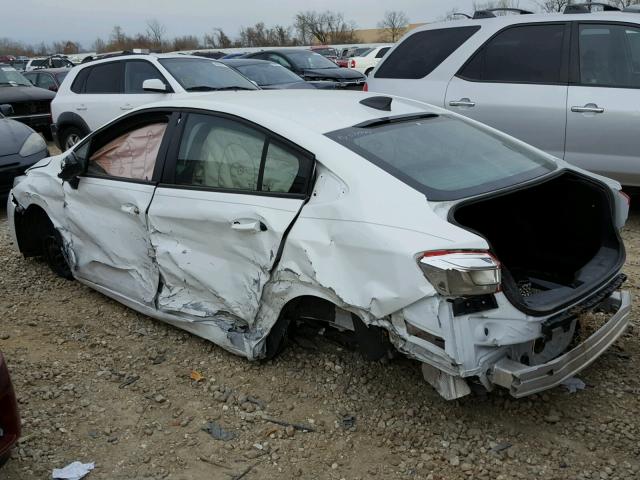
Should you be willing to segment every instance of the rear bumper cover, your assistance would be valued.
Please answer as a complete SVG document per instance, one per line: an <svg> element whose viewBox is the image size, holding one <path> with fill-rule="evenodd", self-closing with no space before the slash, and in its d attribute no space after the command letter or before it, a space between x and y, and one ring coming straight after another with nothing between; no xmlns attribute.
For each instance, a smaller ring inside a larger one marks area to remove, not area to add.
<svg viewBox="0 0 640 480"><path fill-rule="evenodd" d="M518 398L533 394L553 387L587 367L603 353L620 337L630 323L631 297L628 292L623 291L614 293L611 298L618 308L609 321L582 343L566 353L544 364L532 366L528 366L513 360L505 358L499 361L494 365L490 377L492 383L509 389L512 396Z"/></svg>

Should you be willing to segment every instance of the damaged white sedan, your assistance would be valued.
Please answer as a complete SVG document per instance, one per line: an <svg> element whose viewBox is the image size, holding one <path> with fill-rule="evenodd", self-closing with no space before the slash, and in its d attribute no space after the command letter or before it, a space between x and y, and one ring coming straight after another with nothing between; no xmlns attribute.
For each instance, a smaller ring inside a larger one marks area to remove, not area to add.
<svg viewBox="0 0 640 480"><path fill-rule="evenodd" d="M629 322L630 294L620 290L625 252L619 233L628 215L628 202L616 182L584 172L508 136L453 113L410 100L352 92L298 91L219 93L164 102L133 111L92 133L68 152L41 161L18 180L9 197L8 218L20 251L26 256L44 256L58 274L74 278L140 312L184 329L250 359L270 358L280 350L289 328L297 322L323 322L352 336L369 358L380 358L393 348L422 363L425 378L447 399L469 394L471 381L490 390L498 384L517 398L555 386L592 362L620 336ZM608 320L587 339L579 332L578 315L595 309L607 312Z"/></svg>

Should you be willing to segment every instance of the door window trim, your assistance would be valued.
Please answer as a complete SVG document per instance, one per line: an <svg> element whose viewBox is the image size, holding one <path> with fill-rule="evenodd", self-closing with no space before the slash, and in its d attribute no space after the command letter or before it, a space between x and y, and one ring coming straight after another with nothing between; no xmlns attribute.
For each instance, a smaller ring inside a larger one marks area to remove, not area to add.
<svg viewBox="0 0 640 480"><path fill-rule="evenodd" d="M571 37L572 26L570 21L549 21L547 22L535 22L521 23L510 25L496 32L491 36L478 48L467 59L457 71L454 76L466 81L476 83L499 84L534 85L542 85L565 86L569 84L569 72ZM561 64L560 78L560 82L545 82L493 80L484 80L472 79L461 74L467 66L494 38L508 30L521 27L536 26L548 26L550 25L564 25L564 29Z"/></svg>
<svg viewBox="0 0 640 480"><path fill-rule="evenodd" d="M93 132L85 139L76 146L73 151L75 152L89 144L89 151L91 151L91 143L94 137L117 123L121 123L134 117L140 116L151 113L164 113L169 117L167 124L155 162L153 174L151 180L137 179L107 175L99 175L86 173L90 159L86 159L85 171L79 178L90 178L138 184L158 186L162 177L168 151L172 138L176 133L175 131L178 126L179 115L174 109L160 108L153 108L145 110L133 112L110 123Z"/></svg>
<svg viewBox="0 0 640 480"><path fill-rule="evenodd" d="M309 151L274 132L262 126L244 118L225 112L192 108L180 108L175 111L181 114L177 129L171 133L172 138L167 150L161 179L158 186L164 188L205 191L235 194L300 199L308 199L313 188L315 175L315 155ZM285 150L307 159L309 163L308 175L304 193L291 193L222 188L218 187L175 184L175 174L177 161L187 119L190 114L195 114L227 119L241 124L257 131L265 136L265 141L262 151L258 181L262 181L268 148L272 143Z"/></svg>
<svg viewBox="0 0 640 480"><path fill-rule="evenodd" d="M571 39L571 59L569 75L569 86L574 86L593 88L611 88L625 90L640 90L640 87L625 86L594 84L584 84L581 82L580 61L580 40L579 33L580 25L592 25L617 26L634 28L640 31L640 24L636 24L628 22L613 21L607 20L577 20L572 22Z"/></svg>

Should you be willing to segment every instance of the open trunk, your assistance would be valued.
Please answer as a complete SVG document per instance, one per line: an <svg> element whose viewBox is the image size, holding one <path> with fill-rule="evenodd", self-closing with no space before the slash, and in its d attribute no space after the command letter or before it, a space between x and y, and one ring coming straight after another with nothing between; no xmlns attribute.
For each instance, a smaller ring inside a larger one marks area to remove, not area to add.
<svg viewBox="0 0 640 480"><path fill-rule="evenodd" d="M611 192L607 187L592 179L573 172L566 172L545 181L497 196L492 196L459 204L450 214L450 219L459 225L483 236L502 265L503 280L502 284L505 295L518 308L532 315L540 315L553 312L592 292L612 278L622 266L625 257L624 246L614 226Z"/></svg>

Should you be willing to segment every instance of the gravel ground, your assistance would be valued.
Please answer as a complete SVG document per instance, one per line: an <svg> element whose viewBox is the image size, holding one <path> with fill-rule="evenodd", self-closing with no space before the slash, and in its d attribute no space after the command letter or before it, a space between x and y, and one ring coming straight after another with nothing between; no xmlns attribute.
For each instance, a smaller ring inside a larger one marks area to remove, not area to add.
<svg viewBox="0 0 640 480"><path fill-rule="evenodd" d="M51 477L51 470L76 460L97 463L88 479L234 479L285 478L344 479L394 478L421 479L640 479L640 323L635 312L632 326L614 347L580 375L588 387L572 395L560 388L521 400L512 399L501 390L452 402L443 401L422 379L417 363L401 358L388 363L373 363L324 339L300 339L274 361L252 364L196 337L139 314L75 282L56 278L40 260L24 259L12 249L5 213L0 211L0 348L6 355L18 395L24 425L23 438L0 475L4 480L43 479ZM637 295L640 279L640 212L634 212L624 235L628 246L627 288ZM201 429L211 421L234 438L220 441ZM306 425L311 432L273 423L265 418Z"/></svg>

